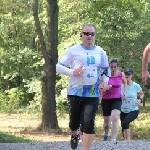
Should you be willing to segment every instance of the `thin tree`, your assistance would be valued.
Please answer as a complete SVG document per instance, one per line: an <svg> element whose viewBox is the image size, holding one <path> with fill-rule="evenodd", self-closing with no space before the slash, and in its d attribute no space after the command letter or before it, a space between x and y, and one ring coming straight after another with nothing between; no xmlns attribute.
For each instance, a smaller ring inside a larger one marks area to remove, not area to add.
<svg viewBox="0 0 150 150"><path fill-rule="evenodd" d="M33 16L34 18L36 31L39 39L41 52L42 52L45 61L44 68L44 69L42 73L42 120L41 127L45 129L46 128L56 129L58 126L58 122L56 112L55 90L56 76L56 67L55 67L58 60L58 53L57 49L58 41L58 7L57 0L47 0L47 16L48 20L46 30L46 37L45 39L41 28L41 26L40 21L38 15L38 0L33 0Z"/></svg>

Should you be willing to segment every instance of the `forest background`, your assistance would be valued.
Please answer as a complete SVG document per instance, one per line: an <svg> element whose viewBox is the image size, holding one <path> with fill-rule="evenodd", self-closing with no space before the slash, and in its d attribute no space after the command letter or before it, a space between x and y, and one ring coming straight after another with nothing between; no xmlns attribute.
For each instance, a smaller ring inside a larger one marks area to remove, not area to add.
<svg viewBox="0 0 150 150"><path fill-rule="evenodd" d="M107 53L110 58L114 57L119 59L119 65L121 71L127 67L132 67L134 72L133 80L141 85L145 93L144 104L145 105L149 103L150 90L149 92L150 84L144 87L141 82L141 68L142 52L150 40L150 0L85 0L78 1L74 0L59 0L58 3L59 10L58 15L58 37L58 45L57 47L59 56L56 60L60 58L69 47L77 43L81 43L80 34L81 28L83 24L90 23L96 27L96 45L100 45ZM42 113L41 78L41 74L45 63L41 52L39 39L37 35L33 14L33 2L26 0L21 1L19 0L9 0L3 1L0 7L0 82L0 112L12 114L17 113ZM69 78L65 76L57 74L56 77L55 95L57 116L65 114L68 109L66 94L66 89ZM39 8L39 18L44 36L46 36L47 16L47 2L43 0L38 0Z"/></svg>

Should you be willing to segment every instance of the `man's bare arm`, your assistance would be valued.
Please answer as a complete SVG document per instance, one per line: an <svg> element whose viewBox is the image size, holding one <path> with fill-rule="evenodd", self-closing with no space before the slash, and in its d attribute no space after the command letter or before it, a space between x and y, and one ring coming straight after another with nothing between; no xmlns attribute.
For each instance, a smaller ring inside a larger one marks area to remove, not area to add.
<svg viewBox="0 0 150 150"><path fill-rule="evenodd" d="M142 71L147 71L148 64L149 60L148 56L150 51L150 44L148 44L144 50L143 52L142 65Z"/></svg>
<svg viewBox="0 0 150 150"><path fill-rule="evenodd" d="M148 44L144 50L143 52L142 65L142 80L143 84L147 84L147 79L149 75L147 68L148 70L148 65L150 58L150 44Z"/></svg>

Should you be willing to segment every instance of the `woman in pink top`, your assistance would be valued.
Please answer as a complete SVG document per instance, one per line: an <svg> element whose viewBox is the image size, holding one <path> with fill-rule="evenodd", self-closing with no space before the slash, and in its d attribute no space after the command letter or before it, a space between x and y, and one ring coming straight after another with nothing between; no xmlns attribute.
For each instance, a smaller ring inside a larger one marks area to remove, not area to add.
<svg viewBox="0 0 150 150"><path fill-rule="evenodd" d="M112 58L109 63L111 71L111 76L109 77L109 81L108 83L109 87L107 91L103 91L102 94L102 98L101 105L103 113L104 123L103 125L105 134L104 133L103 141L108 141L109 136L108 135L109 129L111 125L111 141L116 141L117 136L119 127L119 123L118 123L121 110L122 99L121 98L121 85L124 84L124 98L126 98L126 89L127 85L124 73L118 70L118 59L114 58Z"/></svg>

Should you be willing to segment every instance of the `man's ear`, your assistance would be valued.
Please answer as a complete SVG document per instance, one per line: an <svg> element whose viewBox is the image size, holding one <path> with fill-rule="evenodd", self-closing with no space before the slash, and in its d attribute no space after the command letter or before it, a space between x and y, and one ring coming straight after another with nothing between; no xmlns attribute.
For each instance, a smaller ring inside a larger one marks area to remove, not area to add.
<svg viewBox="0 0 150 150"><path fill-rule="evenodd" d="M82 34L80 32L80 37L82 37Z"/></svg>

